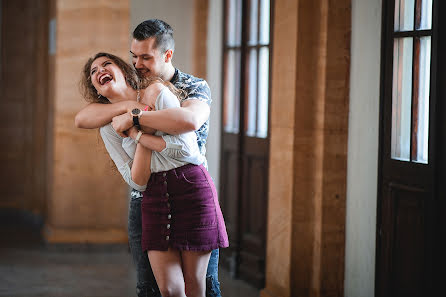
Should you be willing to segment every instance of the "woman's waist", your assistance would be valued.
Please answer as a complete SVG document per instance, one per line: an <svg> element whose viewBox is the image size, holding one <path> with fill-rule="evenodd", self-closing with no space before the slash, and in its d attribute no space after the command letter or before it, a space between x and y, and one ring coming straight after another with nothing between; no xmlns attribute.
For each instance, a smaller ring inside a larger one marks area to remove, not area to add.
<svg viewBox="0 0 446 297"><path fill-rule="evenodd" d="M154 151L152 154L151 163L151 170L152 174L154 173L165 172L174 169L182 167L186 165L201 165L206 163L206 158L201 155L191 156L186 158L182 158L181 160L169 157L162 154Z"/></svg>
<svg viewBox="0 0 446 297"><path fill-rule="evenodd" d="M169 169L151 173L150 181L152 182L163 181L167 179L174 178L181 178L185 174L192 171L206 171L206 170L202 164L198 165L189 163L184 165L179 166Z"/></svg>

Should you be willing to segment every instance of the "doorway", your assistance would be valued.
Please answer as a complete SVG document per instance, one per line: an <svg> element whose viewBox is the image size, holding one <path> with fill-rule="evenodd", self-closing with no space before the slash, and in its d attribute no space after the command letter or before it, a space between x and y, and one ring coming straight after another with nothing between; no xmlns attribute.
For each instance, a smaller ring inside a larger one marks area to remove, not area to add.
<svg viewBox="0 0 446 297"><path fill-rule="evenodd" d="M439 18L440 12L445 11L446 5L444 1L428 0L404 1L403 0L383 1L383 38L382 53L380 155L377 230L376 295L381 297L416 296L430 296L439 290L445 275L444 271L445 257L445 203L446 193L443 185L446 174L446 159L443 152L446 148L446 106L445 102L446 91L444 82L446 61L441 55L446 49L445 31L446 22Z"/></svg>

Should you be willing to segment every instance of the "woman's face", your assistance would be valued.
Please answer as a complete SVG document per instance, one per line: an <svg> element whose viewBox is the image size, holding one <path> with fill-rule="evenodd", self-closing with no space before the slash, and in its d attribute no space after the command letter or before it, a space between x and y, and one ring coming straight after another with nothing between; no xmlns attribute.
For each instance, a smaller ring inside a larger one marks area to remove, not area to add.
<svg viewBox="0 0 446 297"><path fill-rule="evenodd" d="M125 79L122 71L114 62L114 61L107 57L98 57L92 64L90 70L91 81L98 93L112 101L113 95L116 95L119 89L127 87Z"/></svg>

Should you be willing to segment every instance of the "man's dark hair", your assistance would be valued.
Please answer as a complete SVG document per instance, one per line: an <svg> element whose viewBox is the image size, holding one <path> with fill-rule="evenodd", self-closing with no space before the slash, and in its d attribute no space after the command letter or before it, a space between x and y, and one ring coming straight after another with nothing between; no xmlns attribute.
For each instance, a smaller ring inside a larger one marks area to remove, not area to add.
<svg viewBox="0 0 446 297"><path fill-rule="evenodd" d="M137 40L142 41L155 36L155 47L163 53L169 49L174 50L175 44L173 36L173 30L170 25L163 21L158 19L151 19L145 21L141 23L134 29L133 34L133 38Z"/></svg>

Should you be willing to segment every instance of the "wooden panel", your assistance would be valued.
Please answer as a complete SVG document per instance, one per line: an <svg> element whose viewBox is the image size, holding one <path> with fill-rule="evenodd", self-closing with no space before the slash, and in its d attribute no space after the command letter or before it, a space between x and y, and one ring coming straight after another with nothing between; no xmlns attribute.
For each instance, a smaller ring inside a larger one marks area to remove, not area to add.
<svg viewBox="0 0 446 297"><path fill-rule="evenodd" d="M258 287L264 287L265 270L266 238L266 222L268 183L268 139L244 137L243 173L242 179L244 184L242 199L242 213L240 225L241 235L240 269L239 273L241 278L246 280Z"/></svg>
<svg viewBox="0 0 446 297"><path fill-rule="evenodd" d="M379 289L379 296L425 296L431 286L430 280L433 276L432 265L432 239L433 219L428 216L432 211L432 194L422 189L388 182L384 187L382 223L381 229L382 237L381 273L380 278L381 285Z"/></svg>
<svg viewBox="0 0 446 297"><path fill-rule="evenodd" d="M239 183L238 178L239 171L238 140L238 135L230 134L225 134L222 138L222 143L223 147L222 154L220 182L220 203L224 217L230 243L229 248L221 250L220 255L221 260L220 263L234 273L236 268L236 262L238 246L238 225L239 221L238 210Z"/></svg>

